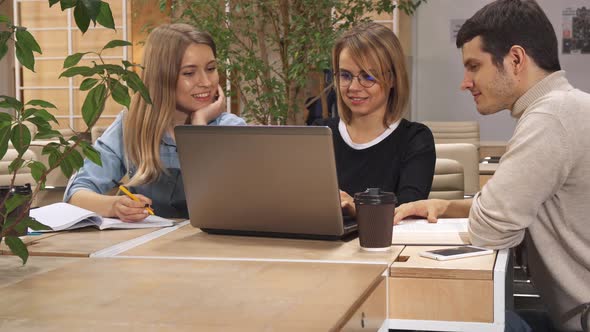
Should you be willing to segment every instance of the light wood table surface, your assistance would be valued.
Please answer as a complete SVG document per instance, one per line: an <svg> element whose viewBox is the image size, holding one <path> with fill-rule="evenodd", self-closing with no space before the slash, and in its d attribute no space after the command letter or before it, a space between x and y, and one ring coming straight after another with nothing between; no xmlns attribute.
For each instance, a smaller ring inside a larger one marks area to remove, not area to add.
<svg viewBox="0 0 590 332"><path fill-rule="evenodd" d="M394 246L387 252L369 252L361 250L357 238L348 242L258 237L218 235L206 233L188 224L178 229L137 247L121 253L121 256L184 257L201 258L223 258L256 259L297 260L319 260L323 261L379 263L389 265L397 256L404 246Z"/></svg>
<svg viewBox="0 0 590 332"><path fill-rule="evenodd" d="M346 325L369 295L383 283L382 273L384 269L382 265L243 261L209 261L166 259L143 259L89 258L40 274L34 275L3 289L0 298L0 326L3 330L34 331L252 331L326 331L339 330ZM385 303L381 303L383 315L378 324L385 318ZM35 261L31 261L31 268L35 267Z"/></svg>
<svg viewBox="0 0 590 332"><path fill-rule="evenodd" d="M493 273L496 254L472 257L445 261L439 261L419 256L419 252L429 250L445 248L428 246L407 246L402 252L398 260L391 265L389 282L389 317L395 319L477 322L493 323L494 319L494 296Z"/></svg>
<svg viewBox="0 0 590 332"><path fill-rule="evenodd" d="M419 252L431 250L448 248L448 246L407 246L400 255L400 259L409 258L405 262L398 260L391 265L390 272L390 276L395 277L400 277L462 279L492 280L493 275L493 270L495 259L495 254L478 256L444 261L440 261L419 256Z"/></svg>
<svg viewBox="0 0 590 332"><path fill-rule="evenodd" d="M93 253L120 243L126 241L130 240L155 231L161 228L129 229L103 230L102 231L92 228L84 228L80 229L62 232L50 233L51 236L26 236L31 239L27 242L27 247L31 256L51 256L74 257L88 257Z"/></svg>
<svg viewBox="0 0 590 332"><path fill-rule="evenodd" d="M43 239L51 237L57 235L57 233L42 233L44 234L36 235L28 235L20 237L24 244L28 246L29 245L33 243L37 242ZM12 254L9 247L2 241L0 244L0 255L12 255Z"/></svg>
<svg viewBox="0 0 590 332"><path fill-rule="evenodd" d="M30 257L25 265L23 265L21 259L16 256L10 256L0 256L0 288L9 286L30 277L50 271L71 263L81 260L77 258L53 257ZM0 290L0 294L4 294L5 290ZM2 326L0 323L0 330L2 330Z"/></svg>

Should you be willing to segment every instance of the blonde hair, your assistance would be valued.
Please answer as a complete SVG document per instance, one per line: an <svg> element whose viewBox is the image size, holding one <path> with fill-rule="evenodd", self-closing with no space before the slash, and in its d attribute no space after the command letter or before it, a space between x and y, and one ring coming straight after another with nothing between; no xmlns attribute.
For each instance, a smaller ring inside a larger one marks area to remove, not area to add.
<svg viewBox="0 0 590 332"><path fill-rule="evenodd" d="M380 24L372 22L358 24L347 31L336 40L332 54L333 68L336 73L339 69L339 57L344 48L348 50L355 61L362 70L376 78L380 86L388 96L387 106L383 121L384 126L388 126L402 117L409 99L409 86L404 53L399 40L391 30ZM343 101L339 85L335 82L338 97L337 101L339 116L346 124L350 124L352 113Z"/></svg>
<svg viewBox="0 0 590 332"><path fill-rule="evenodd" d="M216 57L216 49L212 37L206 32L200 31L188 24L165 24L157 27L150 34L145 45L143 64L142 80L149 92L152 102L151 106L137 93L133 96L129 110L124 120L123 133L124 145L127 162L137 166L136 172L127 185L140 185L156 181L161 174L166 171L162 164L160 157L160 143L165 133L173 124L173 116L176 109L176 87L182 59L188 46L194 43L209 45Z"/></svg>

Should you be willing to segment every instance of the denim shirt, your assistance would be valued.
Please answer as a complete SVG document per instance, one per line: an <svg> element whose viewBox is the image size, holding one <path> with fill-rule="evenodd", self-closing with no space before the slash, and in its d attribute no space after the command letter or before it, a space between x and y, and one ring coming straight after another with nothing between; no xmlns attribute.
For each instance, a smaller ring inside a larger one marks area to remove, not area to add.
<svg viewBox="0 0 590 332"><path fill-rule="evenodd" d="M132 178L136 171L136 165L127 165L124 152L123 137L123 119L126 113L122 111L112 124L94 144L94 148L100 152L102 167L95 164L86 158L84 164L70 179L64 195L64 201L68 202L73 194L80 190L87 190L102 194L106 194L115 187L113 180L118 182L126 175ZM152 206L158 216L170 218L188 218L188 213L183 183L175 141L166 133L160 143L160 159L167 173L162 173L155 182L129 188L132 192L146 196L152 200ZM207 125L246 125L244 120L230 113L223 113Z"/></svg>

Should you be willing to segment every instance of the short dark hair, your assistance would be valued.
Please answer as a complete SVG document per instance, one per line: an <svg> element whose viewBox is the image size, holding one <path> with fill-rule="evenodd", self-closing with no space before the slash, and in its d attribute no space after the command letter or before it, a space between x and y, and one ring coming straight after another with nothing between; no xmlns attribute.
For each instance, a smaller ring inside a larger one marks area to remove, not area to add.
<svg viewBox="0 0 590 332"><path fill-rule="evenodd" d="M535 0L497 0L487 5L478 11L462 25L457 35L456 46L460 48L477 36L481 36L482 42L482 50L492 55L493 63L501 69L504 58L513 45L521 45L540 68L548 72L554 72L562 69L559 63L557 38L553 27L549 20Z"/></svg>

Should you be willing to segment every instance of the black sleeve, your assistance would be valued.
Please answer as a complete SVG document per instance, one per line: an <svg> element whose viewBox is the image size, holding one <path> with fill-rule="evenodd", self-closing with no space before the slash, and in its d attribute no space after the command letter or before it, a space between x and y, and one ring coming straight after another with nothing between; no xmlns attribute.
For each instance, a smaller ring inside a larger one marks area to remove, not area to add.
<svg viewBox="0 0 590 332"><path fill-rule="evenodd" d="M411 130L408 135L406 152L401 161L400 180L398 190L398 204L401 204L418 200L427 199L432 185L436 156L434 141L433 135L428 127L418 123L413 123L417 130Z"/></svg>

